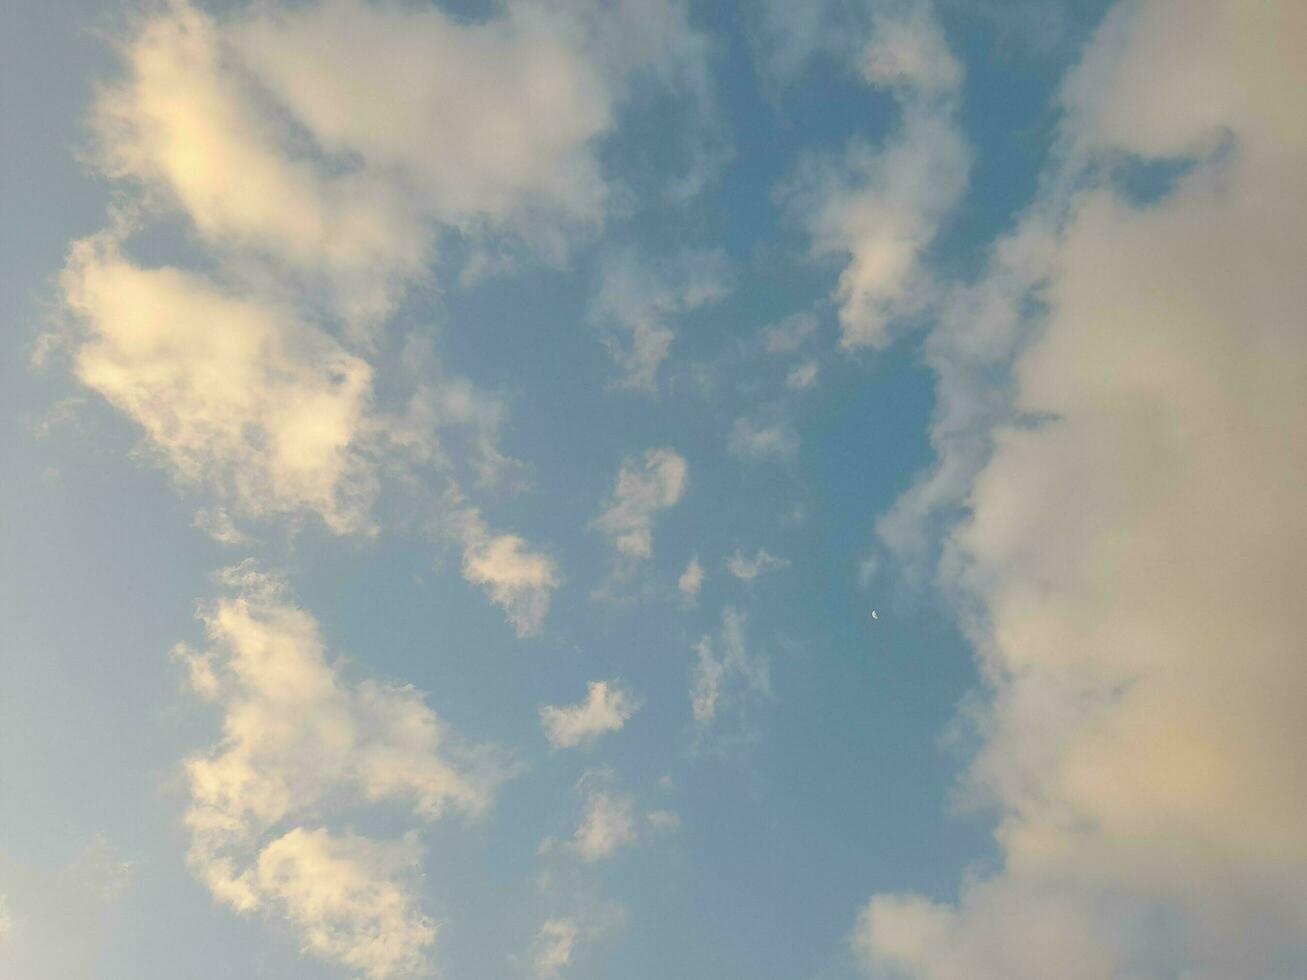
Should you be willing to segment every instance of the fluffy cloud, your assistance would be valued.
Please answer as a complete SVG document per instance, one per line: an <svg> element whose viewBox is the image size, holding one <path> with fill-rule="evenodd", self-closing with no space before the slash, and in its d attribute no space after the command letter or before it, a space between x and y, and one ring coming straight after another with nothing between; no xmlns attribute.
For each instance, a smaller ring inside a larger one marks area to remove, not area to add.
<svg viewBox="0 0 1307 980"><path fill-rule="evenodd" d="M101 91L91 119L98 138L98 161L110 176L135 180L160 205L178 207L189 217L198 233L217 247L249 249L298 273L318 273L330 286L337 305L350 317L374 317L387 311L396 279L419 273L427 250L423 225L393 183L366 171L333 172L306 153L295 151L291 132L277 119L276 108L262 103L229 39L226 26L184 0L176 0L136 23L136 30L120 46L126 77Z"/></svg>
<svg viewBox="0 0 1307 980"><path fill-rule="evenodd" d="M260 893L301 933L304 950L324 959L337 962L376 978L426 975L430 970L424 951L435 942L437 931L435 924L420 912L414 890L406 878L415 877L422 852L411 835L398 842L378 842L354 835L334 835L321 828L310 830L298 827L267 844L258 856L256 875Z"/></svg>
<svg viewBox="0 0 1307 980"><path fill-rule="evenodd" d="M693 671L690 696L694 720L702 727L714 721L724 700L729 698L742 708L746 695L771 696L769 664L765 658L749 653L744 637L745 616L736 609L727 607L723 613L721 634L715 643L711 636L705 636L695 645L696 661Z"/></svg>
<svg viewBox="0 0 1307 980"><path fill-rule="evenodd" d="M1307 481L1307 336L1301 329L1307 197L1300 176L1307 161L1307 129L1296 94L1307 81L1307 13L1300 4L1140 1L1112 11L1064 86L1064 163L996 266L995 298L1016 294L1032 268L1046 315L1035 327L1007 315L980 316L969 348L955 332L935 349L950 427L969 417L988 433L989 452L973 469L971 449L943 459L954 475L931 483L912 509L927 517L963 498L969 511L948 530L939 576L961 603L980 658L987 696L970 716L981 745L964 783L966 797L998 807L1001 867L966 879L954 904L912 895L875 895L859 919L854 942L872 972L931 980L1119 976L1283 977L1307 970L1307 842L1300 817L1307 803L1300 640L1307 623L1298 594L1307 575L1300 487ZM995 425L996 403L974 381L975 365L1018 347L1006 393L1017 419ZM1122 167L1179 161L1172 188L1141 202L1115 183Z"/></svg>
<svg viewBox="0 0 1307 980"><path fill-rule="evenodd" d="M590 304L589 319L604 329L607 344L622 371L621 388L656 391L658 369L666 358L675 335L668 319L722 299L730 290L729 264L721 251L688 251L660 263L646 259L630 248L611 253L603 262L599 283Z"/></svg>
<svg viewBox="0 0 1307 980"><path fill-rule="evenodd" d="M373 530L372 510L384 468L429 466L447 474L452 465L441 447L441 437L460 442L481 483L494 479L509 463L496 447L503 406L462 379L429 378L415 390L404 415L385 415L373 406L373 368L325 331L302 319L298 310L262 295L233 292L203 277L174 268L143 268L126 259L115 235L103 234L77 243L63 274L64 300L86 329L74 353L74 368L81 381L143 427L151 451L183 486L202 488L251 518L316 513L337 534ZM491 532L477 510L458 499L437 530L463 548L465 577L501 605L521 636L538 631L560 577L552 558L530 549L518 535ZM201 512L196 524L221 542L238 543L243 537L222 505Z"/></svg>
<svg viewBox="0 0 1307 980"><path fill-rule="evenodd" d="M565 255L570 240L603 222L610 193L595 154L634 78L650 76L712 113L704 50L678 4L510 3L488 21L455 20L436 7L340 0L239 10L214 18L185 0L178 0L140 20L121 46L126 77L102 90L93 115L100 163L108 174L145 184L160 203L181 207L207 242L220 249L253 250L291 273L327 282L335 308L352 323L367 325L388 313L405 282L424 274L436 231L447 227L492 243L516 242L555 260Z"/></svg>
<svg viewBox="0 0 1307 980"><path fill-rule="evenodd" d="M463 573L466 580L483 588L494 602L502 607L520 637L539 633L548 610L552 593L561 583L561 576L552 557L542 552L530 550L523 538L512 534L491 534L474 511L465 518Z"/></svg>
<svg viewBox="0 0 1307 980"><path fill-rule="evenodd" d="M759 549L753 559L747 559L738 551L727 560L727 570L736 578L745 582L751 582L760 575L770 570L777 570L788 566L790 561L772 555L764 549Z"/></svg>
<svg viewBox="0 0 1307 980"><path fill-rule="evenodd" d="M815 255L848 255L836 292L844 348L886 347L895 321L924 309L927 294L922 259L942 220L966 187L970 156L956 121L956 98L962 71L950 52L927 2L876 9L871 18L871 40L853 59L865 82L888 91L900 106L899 126L882 147L873 148L860 140L851 140L841 161L809 157L782 194L810 231Z"/></svg>
<svg viewBox="0 0 1307 980"><path fill-rule="evenodd" d="M478 219L496 223L529 220L532 212L587 224L600 220L607 190L592 152L594 140L613 126L614 82L597 54L595 14L580 4L508 4L501 15L484 22L455 20L438 8L330 0L320 3L260 12L233 26L234 47L254 71L311 131L329 154L358 154L369 169L396 175L435 216L463 227Z"/></svg>
<svg viewBox="0 0 1307 980"><path fill-rule="evenodd" d="M668 448L647 450L641 459L628 459L621 465L613 495L606 507L594 521L594 525L610 537L620 558L629 561L644 559L652 556L652 532L654 519L658 513L677 504L684 492L688 477L688 465L681 455Z"/></svg>
<svg viewBox="0 0 1307 980"><path fill-rule="evenodd" d="M503 405L465 381L433 371L403 379L411 390L406 409L391 416L375 406L379 386L390 404L402 401L393 384L378 385L379 330L411 284L430 278L437 238L452 228L474 255L525 250L555 262L604 220L610 194L596 154L637 80L671 92L705 118L713 113L704 42L690 29L681 3L515 2L480 21L451 18L436 7L356 0L254 5L209 14L187 0L171 0L132 17L118 44L121 76L99 90L91 115L96 165L132 188L107 231L74 244L63 279L64 298L81 331L71 346L78 378L144 429L147 446L181 482L218 498L198 524L222 541L239 540L231 518L318 514L335 533L371 531L382 475L398 473L406 487L449 480L464 456L481 484L494 481L510 462L496 448ZM559 577L552 561L513 535L489 531L475 506L460 505L437 534L462 548L467 579L483 587L523 635L537 631ZM136 233L180 214L205 272L145 267L130 257ZM715 287L690 276L672 307L694 306Z"/></svg>
<svg viewBox="0 0 1307 980"><path fill-rule="evenodd" d="M460 442L481 483L493 480L509 463L496 447L503 406L461 379L426 380L415 391L404 415L384 415L373 406L372 368L326 332L301 319L297 311L263 296L235 293L197 275L172 268L144 269L126 259L115 236L107 234L78 242L62 277L66 303L87 331L73 355L78 378L143 427L149 447L180 483L204 489L252 518L314 512L337 534L373 530L372 508L384 468L428 466L447 474L453 466L441 447L441 436ZM464 576L502 607L521 636L538 632L560 577L552 557L531 549L520 536L494 532L456 490L436 533L463 548ZM196 523L217 540L235 544L243 538L225 509L221 505L202 512Z"/></svg>
<svg viewBox="0 0 1307 980"><path fill-rule="evenodd" d="M639 700L617 682L593 681L588 683L587 698L579 704L559 706L544 705L539 710L541 724L551 745L555 748L567 748L591 744L602 735L620 730L639 708Z"/></svg>
<svg viewBox="0 0 1307 980"><path fill-rule="evenodd" d="M223 711L223 739L214 749L191 757L185 766L192 800L185 819L191 838L188 862L215 897L238 911L277 912L298 928L307 950L376 978L409 975L423 970L436 931L420 910L408 880L421 855L415 839L395 844L334 833L320 823L333 804L392 801L405 805L417 819L434 820L451 810L473 817L487 809L496 786L511 770L491 749L460 745L413 687L370 681L349 683L326 657L314 618L284 599L282 583L244 564L223 573L231 593L201 610L210 644L206 651L177 647L176 657L188 666L192 688Z"/></svg>
<svg viewBox="0 0 1307 980"><path fill-rule="evenodd" d="M292 310L225 290L204 278L173 268L143 269L126 260L112 236L102 235L77 243L62 278L67 305L86 323L87 335L75 352L75 371L81 381L143 427L155 451L182 483L208 485L248 514L261 515L307 510L318 513L334 531L352 531L368 527L368 510L375 492L375 477L362 444L371 401L371 367L324 332L300 320Z"/></svg>

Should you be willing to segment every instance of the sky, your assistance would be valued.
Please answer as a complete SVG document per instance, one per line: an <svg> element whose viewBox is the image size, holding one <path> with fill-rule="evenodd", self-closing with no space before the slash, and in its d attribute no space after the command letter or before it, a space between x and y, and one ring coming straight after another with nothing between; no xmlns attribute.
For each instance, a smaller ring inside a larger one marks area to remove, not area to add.
<svg viewBox="0 0 1307 980"><path fill-rule="evenodd" d="M489 980L1290 980L1307 976L1307 603L1307 277L1307 4L1216 0L15 0L0 15L0 624L0 975L28 980L246 977Z"/></svg>

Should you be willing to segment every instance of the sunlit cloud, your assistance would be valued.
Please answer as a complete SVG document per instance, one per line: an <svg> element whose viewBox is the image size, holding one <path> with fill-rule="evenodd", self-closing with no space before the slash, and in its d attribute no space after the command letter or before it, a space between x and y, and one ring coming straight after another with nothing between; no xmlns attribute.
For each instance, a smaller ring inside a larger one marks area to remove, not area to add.
<svg viewBox="0 0 1307 980"><path fill-rule="evenodd" d="M328 662L315 618L289 601L282 582L247 563L224 571L225 595L201 608L209 645L201 650L179 645L174 656L188 668L191 689L222 711L223 737L213 749L193 755L185 765L191 800L184 821L190 835L189 865L215 897L238 912L258 911L283 917L297 928L308 951L378 978L416 974L426 968L436 929L422 912L412 881L422 852L415 837L383 842L333 830L323 823L334 805L395 801L424 823L454 812L473 818L487 811L497 786L514 772L514 764L499 751L460 743L412 686L345 679L340 666Z"/></svg>
<svg viewBox="0 0 1307 980"><path fill-rule="evenodd" d="M1065 161L995 264L994 297L1010 294L1035 267L1047 313L1024 331L1020 317L979 319L987 334L946 334L933 350L953 432L967 404L990 449L975 467L966 443L940 441L951 475L921 485L893 528L961 493L968 510L948 531L938 575L963 605L986 683L984 697L967 716L981 745L963 785L963 799L998 810L999 869L965 876L955 903L897 894L875 895L859 918L853 941L869 969L926 980L1061 976L1092 978L1129 975L1290 976L1307 962L1301 927L1307 850L1300 819L1307 777L1295 751L1303 715L1290 695L1307 681L1297 649L1305 624L1295 588L1307 572L1299 543L1307 532L1296 490L1306 478L1304 418L1285 393L1303 390L1307 348L1295 320L1307 297L1298 274L1307 204L1300 179L1307 128L1292 92L1301 86L1307 23L1299 6L1145 3L1121 5L1110 13L1063 89ZM1192 162L1160 199L1139 203L1114 183L1113 167L1179 156ZM976 392L985 355L1000 363L1013 348L1007 421Z"/></svg>

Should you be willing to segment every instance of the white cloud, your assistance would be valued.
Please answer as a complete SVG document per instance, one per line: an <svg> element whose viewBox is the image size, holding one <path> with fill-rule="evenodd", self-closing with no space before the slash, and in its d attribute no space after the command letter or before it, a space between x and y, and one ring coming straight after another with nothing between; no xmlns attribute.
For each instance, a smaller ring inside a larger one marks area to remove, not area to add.
<svg viewBox="0 0 1307 980"><path fill-rule="evenodd" d="M804 390L814 387L817 383L819 371L818 363L814 360L808 360L794 367L786 376L786 386L793 390Z"/></svg>
<svg viewBox="0 0 1307 980"><path fill-rule="evenodd" d="M519 635L525 637L539 632L549 608L552 593L562 582L555 560L545 552L531 551L523 538L513 534L493 534L485 526L478 515L474 512L463 517L464 527L463 575L467 581L483 588L494 603L502 607Z"/></svg>
<svg viewBox="0 0 1307 980"><path fill-rule="evenodd" d="M621 848L632 844L636 841L634 800L629 796L611 793L594 785L598 773L591 773L579 783L584 799L583 815L570 845L586 861L592 863L609 858Z"/></svg>
<svg viewBox="0 0 1307 980"><path fill-rule="evenodd" d="M494 222L529 219L532 212L557 215L558 219L593 223L601 217L607 190L592 151L595 138L612 127L614 91L585 24L565 5L507 4L500 15L483 23L453 19L438 8L335 1L261 12L233 25L234 46L258 75L313 133L329 153L359 154L370 168L399 174L432 214L461 227L478 218Z"/></svg>
<svg viewBox="0 0 1307 980"><path fill-rule="evenodd" d="M684 600L691 603L696 599L704 581L704 570L697 556L693 556L689 561L677 581L677 588Z"/></svg>
<svg viewBox="0 0 1307 980"><path fill-rule="evenodd" d="M560 706L544 705L539 710L541 724L552 747L567 748L591 744L602 735L620 730L641 705L637 698L617 682L592 681L588 684L586 700L577 704Z"/></svg>
<svg viewBox="0 0 1307 980"><path fill-rule="evenodd" d="M101 235L75 244L62 280L67 304L86 324L88 335L75 352L75 370L79 379L143 427L157 453L180 482L213 486L245 513L260 515L307 510L318 513L334 531L356 531L369 526L367 512L375 492L375 475L360 443L371 399L371 368L325 333L300 320L293 311L247 296L233 294L198 276L173 268L143 269L124 259L113 236Z"/></svg>
<svg viewBox="0 0 1307 980"><path fill-rule="evenodd" d="M613 495L606 507L594 521L594 525L610 537L619 556L628 561L649 558L652 554L652 532L655 515L679 502L687 485L688 467L684 457L669 448L647 450L641 459L627 459L621 465Z"/></svg>
<svg viewBox="0 0 1307 980"><path fill-rule="evenodd" d="M705 72L707 52L677 4L509 3L486 22L454 20L437 8L340 0L232 11L215 18L180 0L139 20L120 46L126 77L101 91L93 116L100 163L109 175L139 181L161 205L179 206L213 248L258 252L290 273L326 281L333 306L350 322L366 329L389 312L406 282L424 275L436 229L446 226L505 248L514 242L558 261L573 238L595 229L606 215L610 193L596 156L600 139L614 129L617 108L635 74L650 75L711 116L713 103Z"/></svg>
<svg viewBox="0 0 1307 980"><path fill-rule="evenodd" d="M316 513L337 534L375 531L372 510L384 472L414 475L424 466L448 481L454 472L448 449L457 447L480 484L492 483L514 463L497 449L504 410L501 402L463 379L443 377L428 352L408 351L405 363L422 363L423 371L402 414L382 414L373 403L373 368L325 331L302 319L299 311L265 295L239 293L175 268L142 269L124 257L115 234L102 234L75 244L63 278L65 302L84 324L85 334L73 355L77 377L145 429L149 448L180 484L203 490L250 518ZM502 606L522 636L538 631L560 577L552 558L532 550L516 535L491 532L476 509L465 504L459 500L434 530L463 548L465 576ZM220 542L234 544L245 540L225 505L216 504L199 512L195 524Z"/></svg>
<svg viewBox="0 0 1307 980"><path fill-rule="evenodd" d="M571 963L580 930L576 921L571 918L557 918L545 921L537 934L533 948L532 963L536 975L544 980L552 980L560 976L563 969Z"/></svg>
<svg viewBox="0 0 1307 980"><path fill-rule="evenodd" d="M263 847L257 862L258 889L302 935L303 949L322 959L340 963L371 978L426 976L431 970L424 951L436 941L436 925L420 911L414 888L404 879L415 876L422 852L412 835L400 841L381 843L353 835L336 836L325 830L297 827Z"/></svg>
<svg viewBox="0 0 1307 980"><path fill-rule="evenodd" d="M1307 840L1301 829L1307 782L1299 748L1307 736L1297 695L1307 682L1299 647L1307 623L1300 598L1307 530L1298 489L1307 482L1306 335L1298 326L1307 296L1300 270L1307 221L1307 128L1297 94L1307 79L1307 11L1299 3L1147 2L1118 6L1109 14L1064 88L1064 162L994 268L998 283L969 292L1002 300L969 339L951 326L931 354L940 372L949 474L923 486L896 526L948 514L953 501L966 500L967 512L949 526L938 574L966 610L987 690L971 718L980 746L965 783L966 797L996 806L1001 863L995 872L966 876L953 904L911 895L875 895L860 917L854 940L869 969L926 980L1121 976L1268 977L1300 975L1307 967ZM1113 171L1130 160L1193 160L1166 196L1141 204L1114 189ZM987 356L991 372L1017 347L1007 390L992 394L975 381ZM1048 308L1034 324L1010 312L1031 294ZM1017 418L1000 420L1005 394Z"/></svg>
<svg viewBox="0 0 1307 980"><path fill-rule="evenodd" d="M844 348L887 347L895 322L925 308L929 294L922 259L946 213L959 198L966 185L970 155L956 120L956 95L962 72L946 45L927 3L915 3L894 11L877 10L871 20L872 37L858 59L860 71L869 84L889 90L900 107L899 127L881 148L874 149L861 140L850 141L840 162L809 156L783 194L812 237L814 255L849 255L835 292Z"/></svg>
<svg viewBox="0 0 1307 980"><path fill-rule="evenodd" d="M512 464L497 448L503 404L465 381L432 371L411 372L406 409L392 415L374 405L378 386L396 403L394 385L381 385L375 365L380 328L412 284L430 279L435 239L453 227L472 254L510 258L522 250L555 262L605 220L610 192L596 155L637 78L688 102L701 122L714 114L705 40L689 27L683 4L533 0L504 4L486 21L454 19L435 7L339 0L233 8L212 16L187 0L172 0L131 17L117 45L122 75L99 91L92 111L93 159L104 173L131 188L106 231L74 244L62 282L65 302L82 330L69 344L79 379L145 430L147 447L179 482L217 497L198 522L222 541L237 541L234 518L317 514L335 533L371 532L382 479L421 494L425 465L444 483L464 460L487 485ZM463 547L466 576L485 588L523 635L538 631L558 576L551 559L529 549L517 536L488 531L475 508L461 504L435 532ZM142 266L128 257L135 233L182 215L205 273ZM716 288L693 269L670 307L688 309ZM38 348L44 357L55 349L53 333Z"/></svg>
<svg viewBox="0 0 1307 980"><path fill-rule="evenodd" d="M669 260L653 261L628 248L616 250L604 259L598 285L589 305L589 319L604 328L607 344L623 373L619 386L635 390L656 391L657 374L675 336L668 320L724 298L730 290L730 267L721 251L686 251Z"/></svg>
<svg viewBox="0 0 1307 980"><path fill-rule="evenodd" d="M247 249L283 265L286 271L325 279L336 305L350 318L373 319L389 310L397 279L419 273L427 250L423 223L393 184L368 172L332 172L292 146L291 134L277 116L277 108L261 101L229 39L227 26L182 0L136 22L134 32L119 45L126 78L101 90L91 119L98 138L98 161L110 176L138 182L153 206L181 208L208 242L221 249Z"/></svg>
<svg viewBox="0 0 1307 980"><path fill-rule="evenodd" d="M753 418L741 417L733 425L728 445L731 453L740 458L756 461L793 462L797 457L800 442L798 434L787 418L775 412L764 412Z"/></svg>
<svg viewBox="0 0 1307 980"><path fill-rule="evenodd" d="M788 560L774 556L765 550L760 548L753 559L747 559L738 551L727 560L727 569L733 576L742 581L751 582L764 572L785 568L790 564Z"/></svg>
<svg viewBox="0 0 1307 980"><path fill-rule="evenodd" d="M692 675L691 702L694 719L701 727L710 723L716 718L724 697L740 702L748 694L770 697L771 693L769 666L766 658L748 653L744 636L745 616L736 609L727 607L723 613L721 634L715 644L712 636L705 636L695 645L696 661Z"/></svg>
<svg viewBox="0 0 1307 980"><path fill-rule="evenodd" d="M351 685L326 658L315 619L286 600L281 583L247 563L227 570L221 579L233 592L201 609L210 645L202 652L180 645L174 653L189 669L192 689L222 709L224 737L215 748L192 756L185 765L192 800L184 820L191 837L188 862L215 897L236 910L280 913L296 926L308 950L377 978L412 974L418 970L435 935L407 881L420 853L414 840L393 844L333 833L320 824L333 804L394 801L406 804L414 816L429 822L452 810L474 817L488 807L496 787L512 770L492 749L460 745L412 686L363 681Z"/></svg>

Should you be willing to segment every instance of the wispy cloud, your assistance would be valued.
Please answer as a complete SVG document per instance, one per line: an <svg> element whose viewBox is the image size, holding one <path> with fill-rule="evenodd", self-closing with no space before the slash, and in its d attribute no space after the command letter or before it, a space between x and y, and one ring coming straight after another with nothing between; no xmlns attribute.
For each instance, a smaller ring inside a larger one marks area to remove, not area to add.
<svg viewBox="0 0 1307 980"><path fill-rule="evenodd" d="M603 260L600 279L589 308L589 319L605 329L608 346L622 371L620 387L651 392L657 389L657 374L670 349L675 334L671 324L673 318L724 298L731 289L730 265L721 251L686 251L669 260L655 261L629 248L614 251Z"/></svg>
<svg viewBox="0 0 1307 980"><path fill-rule="evenodd" d="M742 707L750 696L771 697L770 673L768 661L760 655L751 654L747 648L744 631L746 617L736 609L729 607L723 611L721 632L718 638L704 636L695 646L696 661L692 673L691 702L694 719L699 726L707 726L715 720L724 701L732 702Z"/></svg>
<svg viewBox="0 0 1307 980"><path fill-rule="evenodd" d="M745 558L743 554L738 551L727 560L727 570L736 578L745 582L752 582L760 575L773 570L778 570L786 567L790 564L788 560L773 555L764 549L760 548L752 559Z"/></svg>
<svg viewBox="0 0 1307 980"><path fill-rule="evenodd" d="M849 256L835 293L844 348L886 347L896 322L923 309L929 302L928 282L921 262L945 214L957 202L967 183L971 156L957 121L957 100L962 74L926 1L876 9L871 18L869 42L859 51L847 53L866 83L891 93L901 110L898 128L877 148L860 139L850 141L841 160L809 155L780 195L812 236L814 254Z"/></svg>
<svg viewBox="0 0 1307 980"><path fill-rule="evenodd" d="M680 501L688 482L688 464L680 454L670 448L648 449L640 459L631 458L622 462L611 498L593 524L609 537L620 559L629 562L649 558L653 552L653 524L657 514L673 506Z"/></svg>

